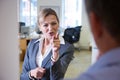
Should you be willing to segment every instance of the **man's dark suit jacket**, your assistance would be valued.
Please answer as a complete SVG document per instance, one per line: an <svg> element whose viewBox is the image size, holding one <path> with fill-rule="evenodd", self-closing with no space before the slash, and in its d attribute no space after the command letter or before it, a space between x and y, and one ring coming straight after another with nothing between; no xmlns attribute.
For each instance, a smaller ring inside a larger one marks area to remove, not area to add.
<svg viewBox="0 0 120 80"><path fill-rule="evenodd" d="M65 44L60 44L59 55L59 59L52 65L51 57L52 55L52 49L50 52L47 56L42 62L42 67L46 69L46 73L45 74L41 80L61 80L63 79L68 66L72 59L73 59L74 47L73 45L68 43L69 42L65 42ZM34 40L31 40L28 46L25 57L24 61L23 66L22 72L20 76L20 80L30 80L29 75L29 71L32 69L36 69L34 68L38 67L36 63L36 56L38 52L39 48L39 42L40 41L36 42L36 39L32 39Z"/></svg>

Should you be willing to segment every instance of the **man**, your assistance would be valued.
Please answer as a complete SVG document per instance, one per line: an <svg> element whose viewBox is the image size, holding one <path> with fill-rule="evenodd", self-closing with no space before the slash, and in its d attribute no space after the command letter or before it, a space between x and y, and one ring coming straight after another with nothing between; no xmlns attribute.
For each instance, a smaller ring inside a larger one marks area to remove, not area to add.
<svg viewBox="0 0 120 80"><path fill-rule="evenodd" d="M86 9L88 14L89 19L91 27L90 27L93 34L94 39L99 50L99 55L96 63L91 66L87 71L80 76L79 77L77 80L120 80L120 0L85 0Z"/></svg>

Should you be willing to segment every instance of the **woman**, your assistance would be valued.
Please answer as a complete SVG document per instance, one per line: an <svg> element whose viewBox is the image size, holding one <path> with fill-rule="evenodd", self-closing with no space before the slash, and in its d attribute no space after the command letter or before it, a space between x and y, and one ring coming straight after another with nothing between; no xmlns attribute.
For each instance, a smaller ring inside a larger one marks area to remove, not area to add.
<svg viewBox="0 0 120 80"><path fill-rule="evenodd" d="M43 36L39 39L37 39L31 40L28 46L25 57L23 65L22 74L21 72L20 80L59 80L63 79L68 66L71 61L73 57L74 49L73 45L68 43L69 42L64 41L64 39L60 36L59 36L58 32L59 24L59 20L56 13L53 9L49 8L46 8L40 11L38 18L38 23L39 27L42 32Z"/></svg>

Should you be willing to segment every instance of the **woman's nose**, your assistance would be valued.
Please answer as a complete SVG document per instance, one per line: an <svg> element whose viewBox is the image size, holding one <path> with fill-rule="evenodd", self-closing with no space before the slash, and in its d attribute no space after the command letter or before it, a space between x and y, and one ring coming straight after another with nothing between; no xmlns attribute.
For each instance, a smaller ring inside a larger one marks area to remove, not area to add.
<svg viewBox="0 0 120 80"><path fill-rule="evenodd" d="M49 30L52 30L53 29L52 25L49 25Z"/></svg>

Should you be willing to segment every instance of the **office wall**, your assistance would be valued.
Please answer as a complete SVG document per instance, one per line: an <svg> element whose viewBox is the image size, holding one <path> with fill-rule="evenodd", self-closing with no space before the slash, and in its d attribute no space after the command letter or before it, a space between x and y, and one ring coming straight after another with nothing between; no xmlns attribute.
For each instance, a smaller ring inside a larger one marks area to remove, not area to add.
<svg viewBox="0 0 120 80"><path fill-rule="evenodd" d="M18 49L18 27L17 18L18 20L17 14L18 4L18 0L0 0L0 80L19 80L19 58L18 54L19 56Z"/></svg>
<svg viewBox="0 0 120 80"><path fill-rule="evenodd" d="M90 45L92 47L92 51L91 62L92 64L96 62L99 51L96 45L92 34L90 29L90 25L88 20L88 16L86 12L85 7L84 0L81 1L83 1L82 10L82 24L83 28L81 32L81 37L82 37L80 41L81 47L84 48L89 48Z"/></svg>
<svg viewBox="0 0 120 80"><path fill-rule="evenodd" d="M56 6L61 6L62 2L62 0L38 0L38 7L41 6L47 5Z"/></svg>
<svg viewBox="0 0 120 80"><path fill-rule="evenodd" d="M80 43L79 41L80 45L80 48L85 49L89 49L91 42L91 34L89 26L90 26L88 20L87 14L85 8L84 0L82 0L82 28L81 32Z"/></svg>

